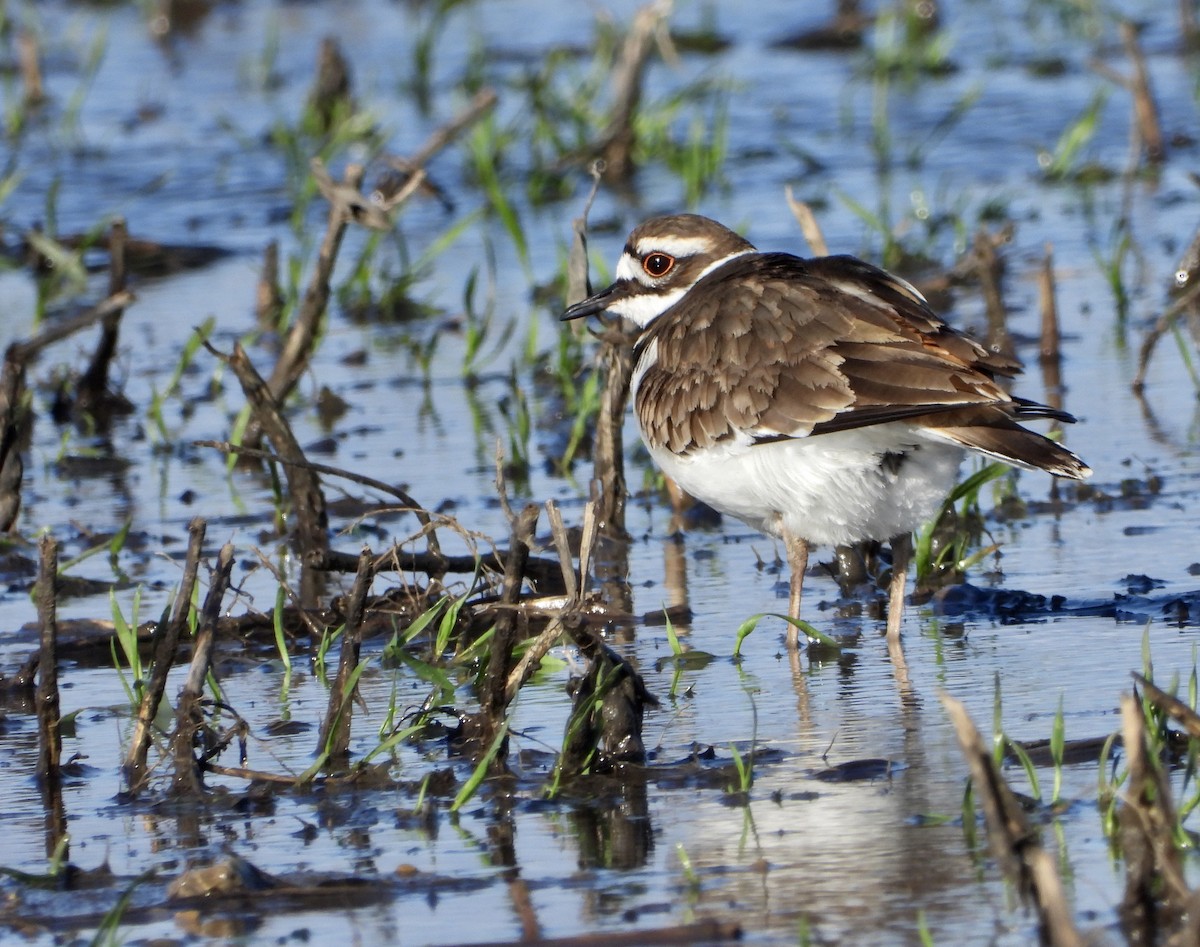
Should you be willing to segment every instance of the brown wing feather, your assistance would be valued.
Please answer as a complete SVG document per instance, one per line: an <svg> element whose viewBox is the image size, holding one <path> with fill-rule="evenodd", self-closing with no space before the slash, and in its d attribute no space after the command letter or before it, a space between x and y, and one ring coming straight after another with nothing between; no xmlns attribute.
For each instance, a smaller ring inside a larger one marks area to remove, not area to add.
<svg viewBox="0 0 1200 947"><path fill-rule="evenodd" d="M736 259L703 279L681 303L653 322L638 345L643 357L653 342L657 357L644 370L634 404L648 442L680 454L706 448L744 431L764 439L794 437L940 413L969 405L1003 403L1011 400L992 376L1015 372L1016 365L993 354L943 323L909 286L862 262L845 256L809 261L785 254L752 254Z"/></svg>

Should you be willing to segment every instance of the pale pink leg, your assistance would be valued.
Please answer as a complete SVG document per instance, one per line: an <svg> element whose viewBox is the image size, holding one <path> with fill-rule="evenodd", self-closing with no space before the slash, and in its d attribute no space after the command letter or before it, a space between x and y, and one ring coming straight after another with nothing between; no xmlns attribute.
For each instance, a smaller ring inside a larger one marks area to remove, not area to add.
<svg viewBox="0 0 1200 947"><path fill-rule="evenodd" d="M808 562L809 548L807 541L792 535L785 530L783 534L790 570L789 608L788 613L790 618L799 619L804 577ZM798 647L800 631L795 625L789 624L786 639L788 648L795 651Z"/></svg>
<svg viewBox="0 0 1200 947"><path fill-rule="evenodd" d="M887 638L890 643L899 642L905 602L907 571L912 555L912 540L910 532L891 538L892 556L892 574L889 586L889 598L887 618Z"/></svg>

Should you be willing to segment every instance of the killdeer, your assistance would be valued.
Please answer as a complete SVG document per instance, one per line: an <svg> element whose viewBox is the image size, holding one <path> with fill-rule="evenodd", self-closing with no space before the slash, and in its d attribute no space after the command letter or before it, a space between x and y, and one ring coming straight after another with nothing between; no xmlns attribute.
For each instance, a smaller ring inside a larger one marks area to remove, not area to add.
<svg viewBox="0 0 1200 947"><path fill-rule="evenodd" d="M1063 411L1009 394L995 379L1016 373L1020 366L949 327L908 282L849 255L807 259L781 252L762 252L730 229L699 215L653 217L631 231L610 286L565 311L564 321L609 311L638 326L630 395L644 441L657 465L686 491L721 512L784 541L791 571L789 615L797 619L810 546L891 539L894 553L888 620L889 641L898 640L912 530L932 516L955 483L964 452L972 451L1018 467L1081 480L1092 472L1073 452L1018 423L1027 419L1075 420ZM798 645L798 630L789 626L788 645Z"/></svg>

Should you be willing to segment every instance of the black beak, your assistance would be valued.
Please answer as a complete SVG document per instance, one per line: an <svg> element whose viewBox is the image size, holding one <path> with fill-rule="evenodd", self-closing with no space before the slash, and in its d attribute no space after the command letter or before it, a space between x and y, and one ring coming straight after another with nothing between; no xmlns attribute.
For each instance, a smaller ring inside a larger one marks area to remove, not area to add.
<svg viewBox="0 0 1200 947"><path fill-rule="evenodd" d="M604 312L612 304L626 297L629 291L625 282L616 282L605 289L576 304L569 307L560 318L562 322L594 315Z"/></svg>

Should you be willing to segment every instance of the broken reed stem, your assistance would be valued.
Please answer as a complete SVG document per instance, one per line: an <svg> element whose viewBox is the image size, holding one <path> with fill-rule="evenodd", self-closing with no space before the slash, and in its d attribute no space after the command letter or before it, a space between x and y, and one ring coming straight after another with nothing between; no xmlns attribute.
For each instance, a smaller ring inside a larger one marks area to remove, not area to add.
<svg viewBox="0 0 1200 947"><path fill-rule="evenodd" d="M1047 243L1044 248L1044 254L1038 278L1040 302L1041 323L1039 356L1044 366L1061 364L1060 344L1061 340L1059 317L1056 296L1056 286L1052 245Z"/></svg>
<svg viewBox="0 0 1200 947"><path fill-rule="evenodd" d="M214 448L224 453L261 459L287 466L303 467L315 473L338 477L379 491L394 497L407 510L412 512L422 526L426 536L428 550L433 562L441 559L433 518L429 512L406 492L398 487L364 475L323 464L311 462L304 458L286 458L278 454L242 445L208 440L192 441L193 446ZM464 568L442 570L437 577L448 571L474 571L474 558L467 557L472 564ZM417 568L416 571L433 573L427 568ZM380 570L380 564L376 562L376 570ZM315 568L325 568L315 564Z"/></svg>
<svg viewBox="0 0 1200 947"><path fill-rule="evenodd" d="M941 700L954 727L961 750L967 762L973 787L984 814L990 846L1003 872L1024 899L1032 900L1038 913L1040 941L1053 947L1082 947L1084 941L1074 925L1071 912L1053 858L1042 846L1039 838L995 763L990 745L984 742L963 704L946 693L941 693Z"/></svg>
<svg viewBox="0 0 1200 947"><path fill-rule="evenodd" d="M115 294L81 315L48 328L30 340L10 344L5 352L3 366L0 370L0 533L15 529L20 509L23 462L19 451L32 417L25 406L27 363L39 354L45 347L89 326L128 305L135 298L128 291Z"/></svg>
<svg viewBox="0 0 1200 947"><path fill-rule="evenodd" d="M1141 151L1150 163L1160 163L1165 159L1166 153L1156 103L1150 83L1149 74L1138 37L1138 28L1130 21L1124 20L1119 23L1119 31L1123 46L1132 63L1133 73L1127 84L1133 98L1134 126L1141 145Z"/></svg>
<svg viewBox="0 0 1200 947"><path fill-rule="evenodd" d="M1153 705L1184 727L1189 737L1200 740L1200 715L1183 701L1163 691L1139 673L1134 672L1132 676L1136 684L1141 687L1144 695Z"/></svg>
<svg viewBox="0 0 1200 947"><path fill-rule="evenodd" d="M36 35L31 31L23 29L16 34L16 54L23 92L22 97L26 107L37 107L46 101L41 69L39 44Z"/></svg>
<svg viewBox="0 0 1200 947"><path fill-rule="evenodd" d="M46 533L39 542L39 569L36 591L40 639L36 703L39 735L38 748L37 778L44 787L53 788L60 783L61 742L59 693L57 675L57 641L58 547L53 537Z"/></svg>
<svg viewBox="0 0 1200 947"><path fill-rule="evenodd" d="M443 126L435 130L421 147L405 162L403 167L396 165L397 169L406 172L410 172L423 168L431 158L453 141L467 128L472 125L494 108L498 101L498 94L492 88L484 88L479 91L463 111Z"/></svg>
<svg viewBox="0 0 1200 947"><path fill-rule="evenodd" d="M592 185L582 211L572 222L572 244L569 252L567 268L568 282L565 302L568 307L584 300L590 293L589 263L587 253L587 238L588 216L597 195L605 165L602 160L596 159L588 169L592 179Z"/></svg>
<svg viewBox="0 0 1200 947"><path fill-rule="evenodd" d="M276 329L282 312L284 300L279 283L279 249L277 240L270 240L264 251L263 261L256 290L255 316L259 328L265 331L272 331Z"/></svg>
<svg viewBox="0 0 1200 947"><path fill-rule="evenodd" d="M316 122L318 132L323 135L331 132L339 115L352 113L354 108L350 67L335 38L328 36L321 38L318 53L316 75L306 103L306 111Z"/></svg>
<svg viewBox="0 0 1200 947"><path fill-rule="evenodd" d="M1131 384L1132 391L1136 394L1140 394L1144 391L1146 374L1154 349L1159 341L1169 330L1179 316L1200 299L1200 280L1197 280L1162 313L1143 341L1139 354L1137 373Z"/></svg>
<svg viewBox="0 0 1200 947"><path fill-rule="evenodd" d="M101 334L91 361L78 382L78 407L85 410L101 405L108 394L109 369L118 347L120 324L124 309L114 309L102 319ZM116 218L111 225L108 242L110 261L109 293L111 297L125 290L127 281L126 248L128 235L125 221L121 218Z"/></svg>
<svg viewBox="0 0 1200 947"><path fill-rule="evenodd" d="M1146 944L1164 943L1185 919L1184 912L1190 896L1174 840L1174 828L1177 822L1169 786L1159 761L1150 755L1141 703L1135 695L1123 694L1121 700L1123 745L1129 774L1118 815L1119 842L1126 866L1126 886L1119 913L1123 930L1129 943Z"/></svg>
<svg viewBox="0 0 1200 947"><path fill-rule="evenodd" d="M816 217L810 205L795 199L791 185L786 185L785 190L785 196L790 209L799 224L801 231L814 255L820 257L829 256L828 246Z"/></svg>
<svg viewBox="0 0 1200 947"><path fill-rule="evenodd" d="M307 463L301 448L279 407L280 403L255 369L240 344L236 344L231 355L225 357L206 343L208 350L228 364L239 381L258 429L271 443L276 454L286 461L284 471L296 523L294 539L304 561L322 561L328 549L328 521L325 501L319 478Z"/></svg>
<svg viewBox="0 0 1200 947"><path fill-rule="evenodd" d="M113 313L125 309L137 298L132 292L126 290L112 294L88 310L76 316L48 326L31 339L13 343L9 348L23 361L27 361L40 354L43 349L76 333L106 318Z"/></svg>
<svg viewBox="0 0 1200 947"><path fill-rule="evenodd" d="M518 603L540 509L534 504L527 504L513 521L508 556L498 604L500 608L494 629L487 669L482 682L480 701L485 724L493 735L503 721L508 704L508 679L513 667L513 653L517 640L521 616L514 606ZM491 742L490 736L482 742L485 746Z"/></svg>
<svg viewBox="0 0 1200 947"><path fill-rule="evenodd" d="M609 121L596 149L610 174L618 179L628 178L635 169L632 153L636 138L634 124L642 94L645 70L654 41L658 37L661 42L667 42L665 27L673 6L672 0L654 0L637 10L612 72L612 106Z"/></svg>
<svg viewBox="0 0 1200 947"><path fill-rule="evenodd" d="M347 691L351 676L357 667L361 649L362 629L367 597L374 578L373 562L374 556L369 548L364 547L359 555L356 576L347 605L337 673L330 689L326 715L320 730L318 753L325 752L332 761L344 759L348 755L353 705L357 683Z"/></svg>
<svg viewBox="0 0 1200 947"><path fill-rule="evenodd" d="M197 794L203 790L202 777L193 749L197 733L204 723L200 703L206 678L210 670L216 629L225 593L228 589L233 562L234 547L227 542L219 552L217 562L201 612L195 640L193 655L187 678L179 696L176 714L176 728L173 740L175 767L173 788L176 793Z"/></svg>
<svg viewBox="0 0 1200 947"><path fill-rule="evenodd" d="M625 537L625 502L627 490L624 468L622 429L629 384L633 369L632 338L617 329L614 321L601 338L601 347L598 359L604 379L593 444L593 501L597 506L596 516L605 534L617 538ZM597 193L604 162L594 161L590 170L593 180L592 187L581 214L572 222L573 238L568 263L568 286L566 302L569 306L583 300L589 292L587 249L587 218Z"/></svg>
<svg viewBox="0 0 1200 947"><path fill-rule="evenodd" d="M131 743L122 769L129 792L136 792L145 780L147 756L153 733L153 723L157 716L165 690L169 673L174 664L180 640L186 630L206 531L206 520L195 516L188 525L189 539L182 577L173 605L170 617L155 639L150 674L136 717Z"/></svg>
<svg viewBox="0 0 1200 947"><path fill-rule="evenodd" d="M593 503L587 504L584 515L584 528L580 554L580 573L577 581L571 556L568 535L558 507L551 499L545 505L566 588L566 601L559 613L552 618L546 627L526 649L521 658L509 673L505 687L505 706L511 704L524 684L538 668L541 660L562 636L568 623L567 616L582 605L582 594L585 587L591 552L596 540L595 507Z"/></svg>
<svg viewBox="0 0 1200 947"><path fill-rule="evenodd" d="M267 386L277 405L284 402L305 370L331 294L331 280L338 253L347 227L352 218L348 203L340 199L336 190L329 211L326 229L312 277L307 287L296 319L288 332L281 354L267 382ZM358 195L365 171L360 165L350 164L344 172L343 185ZM247 437L246 442L256 447L257 439Z"/></svg>
<svg viewBox="0 0 1200 947"><path fill-rule="evenodd" d="M20 448L30 418L24 404L26 364L18 344L8 346L0 373L0 532L8 532L14 529L19 515L24 466Z"/></svg>
<svg viewBox="0 0 1200 947"><path fill-rule="evenodd" d="M1200 21L1197 16L1194 0L1179 0L1180 28L1182 40L1185 49L1194 50L1200 43Z"/></svg>
<svg viewBox="0 0 1200 947"><path fill-rule="evenodd" d="M988 328L987 336L988 344L997 351L1010 356L1014 353L1007 326L1007 311L1002 294L1003 261L996 249L1009 238L1004 230L994 235L982 228L976 234L973 248L976 265L975 270L985 302Z"/></svg>
<svg viewBox="0 0 1200 947"><path fill-rule="evenodd" d="M625 515L627 491L623 451L623 423L633 367L633 341L630 336L614 327L603 334L599 357L604 375L604 385L597 417L593 451L594 459L592 490L599 527L606 536L613 538L626 538Z"/></svg>

